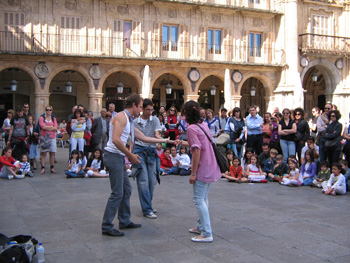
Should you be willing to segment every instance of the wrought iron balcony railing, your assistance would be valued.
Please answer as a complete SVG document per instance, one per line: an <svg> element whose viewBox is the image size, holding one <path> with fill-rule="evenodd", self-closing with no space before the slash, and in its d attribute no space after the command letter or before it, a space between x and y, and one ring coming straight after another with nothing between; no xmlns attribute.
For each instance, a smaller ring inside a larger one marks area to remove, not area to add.
<svg viewBox="0 0 350 263"><path fill-rule="evenodd" d="M302 53L314 53L337 54L350 54L350 38L344 37L315 34L307 33L299 35L299 46Z"/></svg>
<svg viewBox="0 0 350 263"><path fill-rule="evenodd" d="M229 45L225 39L221 45L216 45L198 42L186 42L182 41L174 42L163 42L162 40L144 39L126 39L114 37L92 36L83 36L79 34L30 34L23 32L18 33L12 32L0 32L0 53L32 54L49 55L105 57L122 58L134 58L149 59L170 60L193 61L222 62L229 63L247 63L256 64L279 65L283 64L283 52L280 50L276 50L265 43L260 47L251 47L244 45Z"/></svg>

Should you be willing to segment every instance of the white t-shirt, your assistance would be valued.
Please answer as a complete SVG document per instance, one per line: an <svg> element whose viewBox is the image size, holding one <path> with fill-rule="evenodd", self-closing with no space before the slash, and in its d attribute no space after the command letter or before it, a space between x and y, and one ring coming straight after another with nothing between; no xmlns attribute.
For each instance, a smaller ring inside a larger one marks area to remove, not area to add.
<svg viewBox="0 0 350 263"><path fill-rule="evenodd" d="M78 171L79 169L79 165L81 166L82 163L80 159L78 159L78 162L74 162L69 170L70 172L74 172L74 173ZM71 163L71 161L70 159L68 163Z"/></svg>

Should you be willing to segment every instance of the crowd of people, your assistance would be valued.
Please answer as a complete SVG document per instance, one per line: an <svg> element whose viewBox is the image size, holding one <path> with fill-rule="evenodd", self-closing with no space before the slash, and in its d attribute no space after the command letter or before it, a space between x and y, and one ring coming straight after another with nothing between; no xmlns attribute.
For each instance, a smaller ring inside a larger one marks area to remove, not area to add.
<svg viewBox="0 0 350 263"><path fill-rule="evenodd" d="M166 106L161 106L158 112L154 111L152 99L142 100L139 95L133 94L126 101L125 110L117 113L112 102L107 109L102 108L98 117L94 118L92 112L79 105L74 106L70 115L58 124L52 106L45 106L45 112L36 121L30 113L28 104L16 108L15 112L10 109L2 127L2 135L6 144L0 159L0 176L8 179L32 177L36 169L40 151L40 173L44 175L47 153L49 153L50 172L55 173L55 154L57 150L57 138L62 138L65 134L69 135L69 150L68 163L65 172L67 178L91 177L98 178L109 177L112 192L107 204L102 223L102 234L112 236L121 236L125 234L114 228L112 222L118 211L119 228L138 228L142 225L130 222L130 212L129 201L131 193L131 187L128 177L136 179L141 207L145 218L157 219L157 210L152 207L154 187L161 177L172 174L189 176L189 181L193 186L193 199L197 208L199 218L196 226L188 231L200 235L191 239L195 242L212 242L212 237L208 207L208 193L211 183L225 177L229 182L244 183L259 183L276 182L284 186L310 186L322 188L323 194L336 195L344 195L350 186L350 171L348 166L350 161L350 126L343 126L339 121L341 116L335 105L327 103L322 111L317 106L312 109L312 117L308 118L302 108L280 110L276 107L273 113L261 113L258 106L251 106L243 116L241 108L236 107L230 111L222 107L217 114L211 109L203 109L194 101L186 102L180 114L173 105L166 112ZM208 133L213 141L226 155L229 166L228 172L221 173L215 159L211 144L204 133Z"/></svg>

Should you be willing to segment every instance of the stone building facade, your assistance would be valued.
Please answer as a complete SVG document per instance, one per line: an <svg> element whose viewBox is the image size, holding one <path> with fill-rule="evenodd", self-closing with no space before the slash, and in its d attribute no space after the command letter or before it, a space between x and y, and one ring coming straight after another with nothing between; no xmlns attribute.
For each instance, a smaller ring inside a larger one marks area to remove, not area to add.
<svg viewBox="0 0 350 263"><path fill-rule="evenodd" d="M1 0L0 59L0 109L4 114L7 109L26 103L30 104L31 111L37 118L44 110L45 105L52 105L58 119L67 117L73 104L83 104L97 115L101 108L112 102L116 104L117 109L122 109L124 99L131 93L139 93L145 98L153 98L156 108L162 105L175 105L179 110L184 102L191 99L196 100L205 108L211 108L216 111L223 106L230 109L238 105L244 110L251 104L259 105L262 112L273 111L274 107L291 108L302 106L310 114L312 107L318 105L322 107L326 101L334 102L345 116L350 110L347 99L350 94L350 1L290 0L285 1L271 0L162 0L158 1L144 0L100 0L96 1L80 0ZM14 78L18 82L16 91L11 90L11 82ZM117 83L123 83L123 93L118 93ZM172 88L170 94L166 94L166 87L170 83ZM72 90L66 90L68 80L72 85Z"/></svg>

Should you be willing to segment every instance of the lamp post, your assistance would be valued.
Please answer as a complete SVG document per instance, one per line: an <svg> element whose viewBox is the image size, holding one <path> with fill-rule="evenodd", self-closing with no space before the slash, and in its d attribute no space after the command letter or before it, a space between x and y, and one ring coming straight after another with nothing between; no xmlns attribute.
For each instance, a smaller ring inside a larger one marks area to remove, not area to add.
<svg viewBox="0 0 350 263"><path fill-rule="evenodd" d="M11 91L15 92L17 88L17 82L14 78L11 82Z"/></svg>
<svg viewBox="0 0 350 263"><path fill-rule="evenodd" d="M122 80L122 72L118 72L120 73L119 83L117 85L117 90L118 94L122 94L123 92L123 84L121 80Z"/></svg>
<svg viewBox="0 0 350 263"><path fill-rule="evenodd" d="M256 90L255 86L251 86L250 93L251 96L254 97L256 93Z"/></svg>
<svg viewBox="0 0 350 263"><path fill-rule="evenodd" d="M171 86L170 81L169 72L168 74L168 83L165 88L166 89L166 93L167 95L171 94L172 90L172 84Z"/></svg>
<svg viewBox="0 0 350 263"><path fill-rule="evenodd" d="M312 81L315 82L318 80L318 76L316 72L317 71L313 72L312 77Z"/></svg>
<svg viewBox="0 0 350 263"><path fill-rule="evenodd" d="M68 79L66 83L65 84L66 91L67 93L71 93L72 91L72 83L70 81L70 72L72 71L67 71L68 75Z"/></svg>
<svg viewBox="0 0 350 263"><path fill-rule="evenodd" d="M213 96L215 96L216 92L216 86L213 84L210 88L210 94Z"/></svg>

